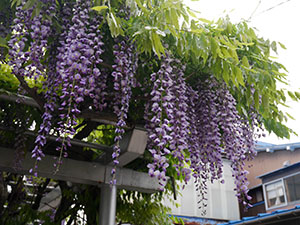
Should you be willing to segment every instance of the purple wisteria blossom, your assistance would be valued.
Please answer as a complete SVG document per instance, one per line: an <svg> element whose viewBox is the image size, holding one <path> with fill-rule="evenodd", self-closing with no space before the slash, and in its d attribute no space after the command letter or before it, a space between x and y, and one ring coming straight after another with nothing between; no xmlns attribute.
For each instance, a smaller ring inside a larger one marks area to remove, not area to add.
<svg viewBox="0 0 300 225"><path fill-rule="evenodd" d="M105 44L101 41L102 37L98 27L101 22L98 17L91 19L89 13L90 13L91 3L90 1L77 1L74 6L74 11L71 20L71 24L68 29L67 33L63 33L64 37L60 42L61 46L58 49L57 64L56 62L57 79L59 79L62 86L62 94L59 99L61 103L59 107L61 121L59 123L59 132L64 137L60 137L56 140L63 142L57 149L60 153L58 164L61 164L61 155L67 156L67 146L70 146L70 136L75 134L74 126L77 124L76 120L78 115L81 113L81 105L87 98L92 99L95 107L95 109L102 110L106 107L105 98L105 93L104 89L106 88L105 82L107 75L105 74L102 76L101 70L96 66L102 62L101 56L104 51L101 47ZM105 81L101 84L100 84L99 80Z"/></svg>
<svg viewBox="0 0 300 225"><path fill-rule="evenodd" d="M55 1L51 0L44 4L39 15L32 16L33 8L23 10L24 2L16 8L16 17L12 29L14 33L12 38L9 42L10 49L9 53L11 57L11 64L13 68L13 73L18 76L37 79L42 76L44 77L44 73L46 68L43 62L45 48L48 48L48 39L51 34L51 21L47 19L42 19L42 14L46 13L51 17L55 12ZM40 128L40 132L35 141L36 145L32 152L32 157L39 161L44 157L42 149L46 142L46 138L44 134L44 129L48 134L51 127L47 125L51 119L51 115L46 113L42 116L44 121ZM31 43L31 48L25 51L25 44L30 37Z"/></svg>
<svg viewBox="0 0 300 225"><path fill-rule="evenodd" d="M122 40L119 44L115 44L113 53L115 57L113 68L112 76L114 80L114 89L115 93L113 111L117 115L118 119L117 125L115 131L116 134L115 139L115 143L112 156L115 167L118 165L118 157L120 154L120 141L122 137L125 132L124 127L126 126L127 114L129 109L129 105L132 93L132 89L135 85L135 80L134 76L136 72L137 66L137 57L135 53L134 45L127 40ZM114 168L112 171L112 182L116 183L115 176L116 169Z"/></svg>
<svg viewBox="0 0 300 225"><path fill-rule="evenodd" d="M151 75L151 80L153 83L153 88L150 94L151 100L146 106L145 119L148 121L146 127L149 133L149 141L148 148L153 157L153 162L148 165L149 174L158 178L163 188L166 181L166 173L169 166L169 159L171 156L173 165L178 172L178 176L182 174L186 182L193 176L197 185L201 199L202 205L205 206L207 190L207 181L220 180L222 184L224 181L222 177L223 158L230 159L235 180L237 195L239 197L249 198L247 194L247 188L248 183L246 177L247 172L244 168L244 164L240 159L251 159L255 154L253 136L254 131L247 120L242 118L237 112L235 100L228 90L225 84L218 82L215 78L211 77L204 81L200 82L192 87L186 84L184 78L184 69L179 60L173 59L168 54L162 60L161 66L158 72Z"/></svg>

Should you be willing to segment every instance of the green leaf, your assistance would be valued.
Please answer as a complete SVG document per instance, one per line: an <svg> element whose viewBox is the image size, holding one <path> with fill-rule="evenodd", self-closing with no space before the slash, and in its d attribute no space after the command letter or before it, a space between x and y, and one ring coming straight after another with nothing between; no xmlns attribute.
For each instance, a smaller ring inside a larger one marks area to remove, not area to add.
<svg viewBox="0 0 300 225"><path fill-rule="evenodd" d="M221 46L221 51L225 58L232 58L230 54L229 53L226 48L222 47Z"/></svg>
<svg viewBox="0 0 300 225"><path fill-rule="evenodd" d="M120 22L120 18L116 17L113 12L110 12L107 16L106 18L107 20L112 37L116 37L120 35L124 35L124 32L122 28L121 27Z"/></svg>
<svg viewBox="0 0 300 225"><path fill-rule="evenodd" d="M288 113L286 111L286 114L290 119L295 120L295 118Z"/></svg>
<svg viewBox="0 0 300 225"><path fill-rule="evenodd" d="M243 75L241 69L237 67L235 67L234 72L235 70L235 75L239 84L242 84L240 85L245 86Z"/></svg>
<svg viewBox="0 0 300 225"><path fill-rule="evenodd" d="M280 42L278 42L281 47L281 48L286 50L287 49L285 45Z"/></svg>
<svg viewBox="0 0 300 225"><path fill-rule="evenodd" d="M228 50L231 56L234 60L236 64L240 61L239 60L236 50L230 48L229 50Z"/></svg>
<svg viewBox="0 0 300 225"><path fill-rule="evenodd" d="M153 46L153 51L158 55L156 56L160 57L162 52L164 55L164 48L161 42L160 38L156 32L150 32L152 33L151 38Z"/></svg>
<svg viewBox="0 0 300 225"><path fill-rule="evenodd" d="M254 100L255 108L258 109L259 109L259 94L257 90L254 92Z"/></svg>
<svg viewBox="0 0 300 225"><path fill-rule="evenodd" d="M179 22L177 13L175 9L173 8L170 9L172 10L169 10L171 18L172 18L172 23L178 31L179 29Z"/></svg>
<svg viewBox="0 0 300 225"><path fill-rule="evenodd" d="M1 37L0 38L0 47L10 48L7 46L7 42L5 38Z"/></svg>
<svg viewBox="0 0 300 225"><path fill-rule="evenodd" d="M19 6L22 2L22 0L13 0L11 3L12 8L14 5L16 6Z"/></svg>
<svg viewBox="0 0 300 225"><path fill-rule="evenodd" d="M219 46L218 43L215 38L211 38L211 47L213 58L216 58L218 55Z"/></svg>
<svg viewBox="0 0 300 225"><path fill-rule="evenodd" d="M197 18L197 15L189 8L187 8L188 13L193 17Z"/></svg>
<svg viewBox="0 0 300 225"><path fill-rule="evenodd" d="M35 3L35 0L28 0L25 5L24 5L22 9L25 10L29 9L33 7Z"/></svg>
<svg viewBox="0 0 300 225"><path fill-rule="evenodd" d="M292 100L297 101L298 100L296 96L295 96L293 92L289 91L288 92L289 97L290 96Z"/></svg>
<svg viewBox="0 0 300 225"><path fill-rule="evenodd" d="M35 8L34 12L36 17L37 16L41 13L40 12L42 7L41 2L38 2L36 7Z"/></svg>
<svg viewBox="0 0 300 225"><path fill-rule="evenodd" d="M264 111L268 111L269 107L269 96L267 94L263 94L262 97L262 104Z"/></svg>
<svg viewBox="0 0 300 225"><path fill-rule="evenodd" d="M160 35L164 37L166 36L166 33L158 29L155 31L158 35Z"/></svg>
<svg viewBox="0 0 300 225"><path fill-rule="evenodd" d="M91 9L96 11L99 12L103 10L104 9L108 9L108 7L104 5L102 6L96 6L91 8Z"/></svg>
<svg viewBox="0 0 300 225"><path fill-rule="evenodd" d="M210 24L213 22L204 18L199 18L198 20L205 23Z"/></svg>
<svg viewBox="0 0 300 225"><path fill-rule="evenodd" d="M298 92L294 92L295 96L299 99L300 99L300 93Z"/></svg>
<svg viewBox="0 0 300 225"><path fill-rule="evenodd" d="M247 68L251 67L250 66L248 60L246 56L243 56L242 61L243 66L245 66Z"/></svg>
<svg viewBox="0 0 300 225"><path fill-rule="evenodd" d="M229 84L229 75L230 73L228 64L224 62L223 67L223 71L222 76L227 85Z"/></svg>
<svg viewBox="0 0 300 225"><path fill-rule="evenodd" d="M275 41L274 40L271 44L271 47L274 52L277 53L277 46Z"/></svg>
<svg viewBox="0 0 300 225"><path fill-rule="evenodd" d="M97 6L101 4L101 0L95 0L94 3L95 6Z"/></svg>

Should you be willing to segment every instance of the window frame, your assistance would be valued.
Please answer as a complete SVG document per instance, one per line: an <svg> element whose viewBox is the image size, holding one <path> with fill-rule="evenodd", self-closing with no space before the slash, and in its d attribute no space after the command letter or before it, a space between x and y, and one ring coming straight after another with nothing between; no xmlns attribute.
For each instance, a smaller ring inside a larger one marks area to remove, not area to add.
<svg viewBox="0 0 300 225"><path fill-rule="evenodd" d="M285 176L282 178L283 180L294 176L300 175L300 172L298 172ZM300 198L299 200L293 201L287 202L289 203L293 203L291 204L295 203L299 203L300 202ZM286 193L285 193L286 195L288 194ZM286 186L285 184L284 186Z"/></svg>
<svg viewBox="0 0 300 225"><path fill-rule="evenodd" d="M265 200L265 206L266 210L267 210L283 207L288 205L286 193L286 189L284 183L284 178L286 177L284 177L274 180L268 182L263 184L263 193ZM278 182L279 181L281 181L281 183L283 187L283 191L285 203L284 203L280 205L269 207L268 205L268 201L266 187L267 185Z"/></svg>
<svg viewBox="0 0 300 225"><path fill-rule="evenodd" d="M285 180L287 178L298 175L300 174L300 172L296 172L285 176L281 178L276 179L262 184L263 189L263 193L265 202L265 206L266 210L274 209L278 208L292 204L296 203L300 203L300 200L288 202L287 199L286 187L284 179ZM286 204L283 204L279 206L268 207L268 202L266 192L266 188L265 186L269 184L274 183L278 181L281 180L283 184L284 188L284 195Z"/></svg>

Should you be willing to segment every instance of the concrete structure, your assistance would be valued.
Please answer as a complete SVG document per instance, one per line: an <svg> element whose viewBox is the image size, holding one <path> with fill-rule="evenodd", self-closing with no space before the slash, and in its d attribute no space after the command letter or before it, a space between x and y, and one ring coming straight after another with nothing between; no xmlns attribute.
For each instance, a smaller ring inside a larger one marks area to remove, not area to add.
<svg viewBox="0 0 300 225"><path fill-rule="evenodd" d="M192 180L187 184L183 190L178 191L182 194L177 196L175 203L179 204L178 208L171 202L174 200L166 200L165 204L171 208L173 215L191 217L205 218L220 221L236 220L240 218L238 201L234 191L234 187L235 187L231 172L230 163L228 160L224 160L224 168L223 172L225 183L223 184L216 180L212 185L209 181L208 184L207 207L204 209L199 209L199 205L197 203L199 200L195 185ZM203 210L205 210L207 214L203 215Z"/></svg>
<svg viewBox="0 0 300 225"><path fill-rule="evenodd" d="M159 185L157 179L151 178L147 173L143 173L120 167L116 169L116 185L110 185L111 179L111 172L113 167L108 165L111 161L111 157L105 157L105 160L99 159L95 161L83 161L67 158L63 159L63 163L60 167L59 171L54 172L53 164L57 161L51 156L46 154L36 171L39 176L77 183L96 185L101 187L100 209L100 214L99 225L115 225L117 188L121 188L130 190L134 190L144 192L154 192L159 190ZM120 158L122 166L125 165L143 154L146 146L147 137L145 131L138 129L133 129L126 137L122 143L120 144L122 149ZM29 174L30 169L34 167L35 163L35 159L32 159L28 153L22 163L21 167L15 170L14 159L16 154L14 149L6 148L0 146L0 171L4 171L22 174ZM110 152L110 148L96 144L88 143L73 139L71 140L73 145L82 146L92 145L92 147L99 148L106 153ZM48 196L53 204L56 204L60 200L56 197L58 193L52 193L54 196ZM99 163L101 162L106 162L106 165Z"/></svg>

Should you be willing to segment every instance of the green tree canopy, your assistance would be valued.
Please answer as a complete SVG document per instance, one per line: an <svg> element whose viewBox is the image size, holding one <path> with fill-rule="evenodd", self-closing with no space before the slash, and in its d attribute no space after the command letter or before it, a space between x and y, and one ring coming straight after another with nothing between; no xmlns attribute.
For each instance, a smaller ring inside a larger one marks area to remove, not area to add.
<svg viewBox="0 0 300 225"><path fill-rule="evenodd" d="M261 38L243 21L234 25L227 17L214 22L197 18L193 9L184 5L182 1L164 0L92 0L88 1L72 0L45 1L41 0L3 0L0 5L1 12L0 57L0 89L3 96L20 94L34 99L36 107L18 102L0 101L0 143L2 147L10 146L19 139L16 149L20 152L20 162L24 153L31 153L37 162L32 171L34 176L38 163L42 163L44 154L56 155L58 160L55 166L57 171L64 157L74 157L74 149L70 143L73 138L114 146L113 161L117 168L121 141L124 133L138 125L145 126L149 135L149 142L144 157L131 163L127 167L143 171L148 171L150 175L158 178L163 189L167 182L166 175L186 182L193 176L204 199L207 180L222 179L222 156L231 160L238 198L247 205L247 182L243 160L249 160L255 155L254 144L256 129L264 128L280 137L288 137L292 131L283 124L289 115L282 112L278 106L286 104L286 93L296 101L300 95L278 88L278 83L286 83L286 68L270 57L271 52L277 52L277 45L284 48L283 44ZM97 113L109 114L110 124L91 121L83 116L87 109ZM89 148L82 148L83 158L91 161L102 153ZM53 135L57 137L56 151L50 151L46 135ZM30 129L36 134L36 139L23 134ZM63 219L65 215L60 214L55 220ZM115 178L115 168L112 172L112 183ZM5 174L5 179L13 179ZM143 197L141 202L149 198ZM87 203L82 199L81 204ZM149 203L149 207L156 207Z"/></svg>

